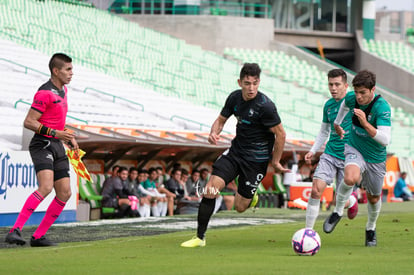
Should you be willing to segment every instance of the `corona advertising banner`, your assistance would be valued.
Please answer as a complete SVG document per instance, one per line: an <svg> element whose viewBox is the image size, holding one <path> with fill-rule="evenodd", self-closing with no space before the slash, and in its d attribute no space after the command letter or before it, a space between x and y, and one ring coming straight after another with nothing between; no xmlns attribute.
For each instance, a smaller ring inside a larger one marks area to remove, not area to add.
<svg viewBox="0 0 414 275"><path fill-rule="evenodd" d="M38 189L38 183L36 177L36 173L30 155L28 151L0 151L0 226L8 226L13 225L20 211L29 195ZM76 221L76 216L77 180L77 176L73 171L72 167L70 167L71 186L72 194L57 222L63 222ZM27 225L40 223L49 205L55 196L55 192L53 190L42 202L28 221Z"/></svg>

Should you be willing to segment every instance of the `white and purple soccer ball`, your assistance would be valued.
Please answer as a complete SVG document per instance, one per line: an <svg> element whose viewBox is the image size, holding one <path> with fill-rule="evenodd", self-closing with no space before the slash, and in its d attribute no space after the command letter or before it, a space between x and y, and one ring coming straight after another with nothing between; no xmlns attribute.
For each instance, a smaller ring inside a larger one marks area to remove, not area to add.
<svg viewBox="0 0 414 275"><path fill-rule="evenodd" d="M308 228L303 228L295 232L292 238L292 247L296 254L300 255L311 256L315 255L319 250L321 246L321 241L320 237L318 233L312 229Z"/></svg>

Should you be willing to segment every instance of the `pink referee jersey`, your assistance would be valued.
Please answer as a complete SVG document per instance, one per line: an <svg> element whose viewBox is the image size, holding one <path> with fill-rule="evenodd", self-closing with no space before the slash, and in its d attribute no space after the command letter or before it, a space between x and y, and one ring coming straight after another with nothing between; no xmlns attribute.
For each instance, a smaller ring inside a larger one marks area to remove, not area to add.
<svg viewBox="0 0 414 275"><path fill-rule="evenodd" d="M41 113L42 114L39 120L44 126L61 131L64 130L65 126L66 117L68 109L67 98L67 89L64 85L62 90L60 90L52 84L50 80L39 88L35 95L31 108Z"/></svg>

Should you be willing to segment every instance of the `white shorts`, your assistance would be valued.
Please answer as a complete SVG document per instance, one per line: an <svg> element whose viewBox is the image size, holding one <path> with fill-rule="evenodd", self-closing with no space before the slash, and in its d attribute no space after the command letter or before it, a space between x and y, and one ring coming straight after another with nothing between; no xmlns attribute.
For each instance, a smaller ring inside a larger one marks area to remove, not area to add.
<svg viewBox="0 0 414 275"><path fill-rule="evenodd" d="M386 173L386 166L385 162L377 163L372 163L366 162L360 152L353 147L345 143L345 167L349 165L355 165L359 167L362 179L361 182L361 186L366 189L368 193L372 195L377 196L381 195L383 185L384 177Z"/></svg>
<svg viewBox="0 0 414 275"><path fill-rule="evenodd" d="M344 161L331 155L323 153L320 157L319 162L314 174L314 178L317 178L323 181L328 185L331 185L336 177L337 186L340 184L344 177Z"/></svg>

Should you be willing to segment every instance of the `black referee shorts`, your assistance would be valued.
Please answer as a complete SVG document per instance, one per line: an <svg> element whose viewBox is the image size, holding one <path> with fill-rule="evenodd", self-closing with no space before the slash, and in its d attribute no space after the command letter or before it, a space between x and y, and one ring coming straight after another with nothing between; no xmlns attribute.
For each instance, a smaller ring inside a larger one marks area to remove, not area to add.
<svg viewBox="0 0 414 275"><path fill-rule="evenodd" d="M225 181L226 185L233 180L238 176L238 193L243 197L249 199L253 197L260 183L266 174L268 165L268 162L255 162L247 161L231 153L226 151L226 153L222 154L215 162L213 165L213 169L212 174L220 177Z"/></svg>
<svg viewBox="0 0 414 275"><path fill-rule="evenodd" d="M35 134L32 139L29 146L29 150L34 166L36 173L42 170L50 170L54 171L54 181L58 180L65 177L69 177L69 163L68 158L65 152L64 146L60 140L54 138L50 138L37 134Z"/></svg>

